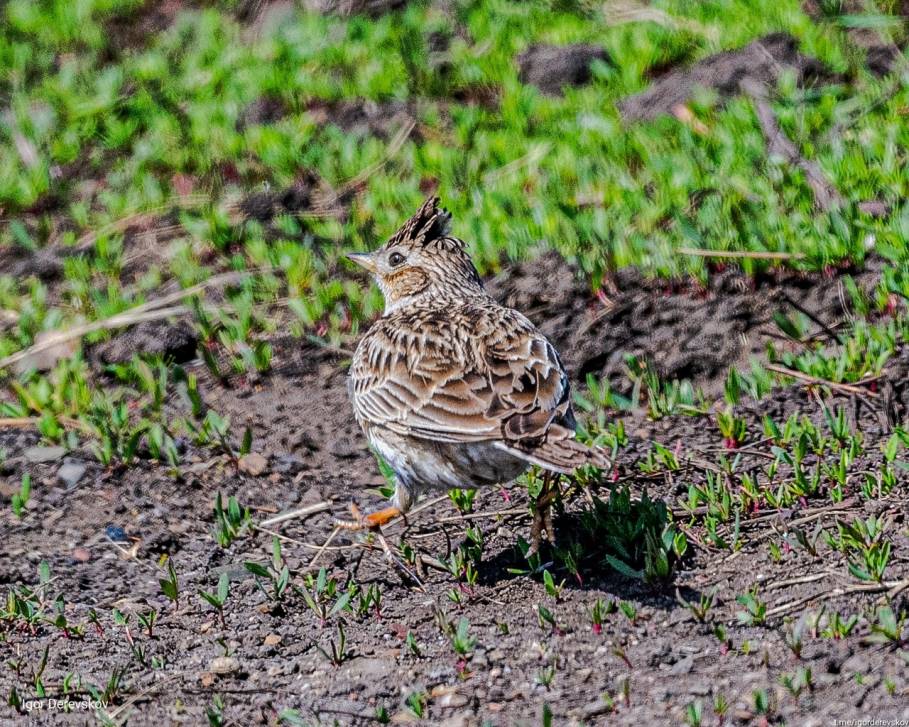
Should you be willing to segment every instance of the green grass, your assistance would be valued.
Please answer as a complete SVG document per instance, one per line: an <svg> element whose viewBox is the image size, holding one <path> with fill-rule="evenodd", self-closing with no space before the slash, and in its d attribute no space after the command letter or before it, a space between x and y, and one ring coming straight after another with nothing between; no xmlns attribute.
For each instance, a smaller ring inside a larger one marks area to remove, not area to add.
<svg viewBox="0 0 909 727"><path fill-rule="evenodd" d="M656 20L608 24L595 4L544 3L464 2L455 4L452 17L421 2L377 20L327 17L297 11L272 34L256 37L232 18L229 2L180 13L172 27L123 50L109 27L119 18L128 27L142 3L95 0L71 2L7 3L0 32L0 89L10 109L0 120L0 244L36 249L49 245L71 246L90 233L84 255L66 261L63 291L53 296L37 281L0 277L0 307L18 314L17 326L0 338L0 356L29 345L39 331L106 317L154 297L161 283L172 278L185 287L223 269L273 269L228 298L249 309L288 295L298 331L328 331L336 339L380 308L379 296L338 275L341 250L375 247L409 215L430 185L436 185L483 272L495 271L503 262L549 246L577 259L596 288L602 275L615 267L638 266L655 275L708 275L705 259L677 254L678 247L783 252L805 256L792 264L815 269L864 258L870 234L878 251L896 263L887 288L906 294L905 238L909 224L903 154L909 140L903 114L909 94L863 72L861 56L844 42L841 22L813 23L793 0L776 3L665 1ZM648 70L740 45L777 28L785 30L850 82L804 92L784 78L775 107L783 128L847 198L845 208L818 215L803 176L768 155L750 100L699 98L692 105L706 135L672 118L625 126L614 103L648 84ZM283 218L264 226L227 213L228 202L252 191L289 186L307 170L316 173L327 195L370 169L346 216ZM602 44L615 62L596 66L593 82L552 99L519 82L514 56L532 42ZM347 133L306 110L322 101L410 102L419 131L388 159L390 140ZM199 195L178 214L178 225L126 280L133 253L113 224L136 212L169 210L179 201L178 189ZM259 98L278 100L287 113L274 123L242 125L243 110ZM480 87L493 89L499 100L496 109L455 102L448 97ZM891 204L891 215L873 220L854 205L873 198ZM448 51L430 53L429 36L449 38ZM253 320L246 336L269 332L267 323ZM747 260L748 272L768 263Z"/></svg>

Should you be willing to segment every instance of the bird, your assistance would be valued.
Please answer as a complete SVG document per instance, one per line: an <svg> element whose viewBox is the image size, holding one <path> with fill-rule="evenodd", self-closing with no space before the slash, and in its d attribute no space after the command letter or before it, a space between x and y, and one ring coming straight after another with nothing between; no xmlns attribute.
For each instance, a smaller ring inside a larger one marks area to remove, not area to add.
<svg viewBox="0 0 909 727"><path fill-rule="evenodd" d="M353 529L377 529L408 511L423 494L509 483L535 465L543 470L543 487L534 504L529 555L540 550L543 533L552 545L556 543L550 508L558 492L558 478L588 464L605 470L612 467L604 451L577 441L569 377L556 349L525 315L502 305L488 294L463 241L450 235L451 216L432 195L401 228L376 251L349 253L347 258L366 269L376 281L384 299L384 311L360 339L352 356L347 383L353 412L371 447L394 471L395 490L389 507L362 515L353 505L354 519L346 524Z"/></svg>

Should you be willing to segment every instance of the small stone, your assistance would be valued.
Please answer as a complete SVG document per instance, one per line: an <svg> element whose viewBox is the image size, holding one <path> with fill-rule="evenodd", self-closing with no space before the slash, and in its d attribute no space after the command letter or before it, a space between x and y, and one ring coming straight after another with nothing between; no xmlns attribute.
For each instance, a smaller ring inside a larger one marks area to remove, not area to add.
<svg viewBox="0 0 909 727"><path fill-rule="evenodd" d="M682 675L690 673L693 667L694 663L693 657L689 655L679 660L671 667L670 672L673 675Z"/></svg>
<svg viewBox="0 0 909 727"><path fill-rule="evenodd" d="M73 559L79 562L83 563L88 562L91 558L90 551L86 548L80 546L75 548L72 555Z"/></svg>
<svg viewBox="0 0 909 727"><path fill-rule="evenodd" d="M238 671L240 666L238 660L232 657L224 656L220 656L212 659L209 663L208 670L214 674L219 675L226 675Z"/></svg>
<svg viewBox="0 0 909 727"><path fill-rule="evenodd" d="M465 706L468 704L469 700L467 696L456 692L450 692L440 697L436 702L437 705L443 708L457 708Z"/></svg>
<svg viewBox="0 0 909 727"><path fill-rule="evenodd" d="M265 637L264 642L265 646L276 646L281 642L282 638L279 634L270 634Z"/></svg>
<svg viewBox="0 0 909 727"><path fill-rule="evenodd" d="M412 724L418 722L418 718L413 714L411 712L402 710L391 716L391 724Z"/></svg>
<svg viewBox="0 0 909 727"><path fill-rule="evenodd" d="M114 525L108 525L105 530L106 535L111 541L119 543L129 542L126 532L122 527Z"/></svg>
<svg viewBox="0 0 909 727"><path fill-rule="evenodd" d="M212 686L214 683L214 675L210 672L203 672L200 676L200 682L202 686L207 688Z"/></svg>
<svg viewBox="0 0 909 727"><path fill-rule="evenodd" d="M251 453L239 459L239 469L244 472L252 476L258 476L262 474L267 467L268 463L265 457L258 453Z"/></svg>
<svg viewBox="0 0 909 727"><path fill-rule="evenodd" d="M299 457L293 454L281 454L274 459L273 464L273 469L277 472L283 474L294 475L305 468L305 462Z"/></svg>
<svg viewBox="0 0 909 727"><path fill-rule="evenodd" d="M600 699L589 703L581 708L581 714L583 718L587 719L601 715L612 711L614 707L603 699Z"/></svg>
<svg viewBox="0 0 909 727"><path fill-rule="evenodd" d="M72 489L81 480L87 469L86 465L80 462L73 461L63 463L57 473L58 480L68 489Z"/></svg>
<svg viewBox="0 0 909 727"><path fill-rule="evenodd" d="M28 462L35 464L55 461L61 459L66 453L65 447L59 446L32 446L25 449L23 453Z"/></svg>

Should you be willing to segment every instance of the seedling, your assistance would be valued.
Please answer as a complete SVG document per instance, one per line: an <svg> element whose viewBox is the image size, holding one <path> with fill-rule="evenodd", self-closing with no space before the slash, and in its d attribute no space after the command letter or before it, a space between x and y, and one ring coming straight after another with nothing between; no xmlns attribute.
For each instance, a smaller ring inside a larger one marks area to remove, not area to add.
<svg viewBox="0 0 909 727"><path fill-rule="evenodd" d="M172 602L175 607L179 607L179 585L172 559L168 558L167 563L167 574L166 578L159 579L159 584L162 594Z"/></svg>
<svg viewBox="0 0 909 727"><path fill-rule="evenodd" d="M736 601L740 604L745 607L745 611L739 611L735 614L739 622L744 625L763 625L766 619L767 608L766 604L758 599L756 591L751 591L736 597Z"/></svg>
<svg viewBox="0 0 909 727"><path fill-rule="evenodd" d="M22 519L25 510L29 501L31 490L31 476L27 473L22 476L19 492L13 494L11 502L12 509L14 514L18 519Z"/></svg>
<svg viewBox="0 0 909 727"><path fill-rule="evenodd" d="M700 593L698 603L688 602L677 589L676 596L678 602L689 610L699 623L706 623L710 609L714 606L718 589L716 588L709 593Z"/></svg>
<svg viewBox="0 0 909 727"><path fill-rule="evenodd" d="M244 534L252 526L251 515L249 508L241 508L235 496L229 496L227 509L223 508L221 492L216 497L214 512L215 526L214 538L222 548L227 548L237 538Z"/></svg>
<svg viewBox="0 0 909 727"><path fill-rule="evenodd" d="M222 627L227 628L225 619L224 610L229 591L229 578L227 573L223 572L219 579L216 593L213 594L200 589L199 592L200 597L213 607L217 611Z"/></svg>
<svg viewBox="0 0 909 727"><path fill-rule="evenodd" d="M870 625L871 634L867 639L873 643L883 643L895 646L902 646L906 643L902 635L906 618L905 614L896 615L890 606L882 606L877 611L875 621Z"/></svg>
<svg viewBox="0 0 909 727"><path fill-rule="evenodd" d="M545 568L551 565L551 563L542 564L539 553L535 553L529 556L527 555L530 549L529 543L519 536L517 542L517 546L526 563L526 567L521 568L509 567L508 572L515 575L532 576L542 573Z"/></svg>
<svg viewBox="0 0 909 727"><path fill-rule="evenodd" d="M244 562L245 569L254 575L257 587L272 601L273 608L280 609L290 578L289 567L283 562L280 540L276 537L272 538L272 560L270 564L265 566L255 562L248 561ZM269 589L264 588L260 579L264 580L270 585Z"/></svg>
<svg viewBox="0 0 909 727"><path fill-rule="evenodd" d="M716 414L716 420L718 428L723 438L724 446L728 449L737 449L745 440L747 432L747 426L745 420L735 416L730 407L725 410Z"/></svg>
<svg viewBox="0 0 909 727"><path fill-rule="evenodd" d="M427 694L421 691L417 691L410 694L405 701L406 705L415 716L419 719L423 719L426 713L426 709L429 699Z"/></svg>
<svg viewBox="0 0 909 727"><path fill-rule="evenodd" d="M829 638L837 640L848 637L852 632L858 623L858 616L854 614L844 620L837 612L834 612L829 619L826 627L822 630L821 635L825 638Z"/></svg>
<svg viewBox="0 0 909 727"><path fill-rule="evenodd" d="M771 697L767 690L762 689L760 690L755 690L752 695L754 705L755 713L761 715L768 716L771 714L772 706Z"/></svg>
<svg viewBox="0 0 909 727"><path fill-rule="evenodd" d="M458 656L465 657L471 653L476 644L476 639L469 635L469 622L465 617L461 617L456 628L450 635L450 641L453 649Z"/></svg>
<svg viewBox="0 0 909 727"><path fill-rule="evenodd" d="M148 638L153 638L153 630L158 618L158 612L154 609L150 609L148 610L137 614L137 619L139 623L145 630Z"/></svg>
<svg viewBox="0 0 909 727"><path fill-rule="evenodd" d="M647 395L648 415L651 419L657 420L675 414L695 416L704 414L707 409L704 396L699 390L695 390L689 380L663 382L652 366L629 355L625 360L629 373L635 384L635 392L632 396L632 401L637 401L642 383Z"/></svg>
<svg viewBox="0 0 909 727"><path fill-rule="evenodd" d="M555 632L559 631L555 618L551 611L541 604L537 604L536 609L539 624L541 629Z"/></svg>
<svg viewBox="0 0 909 727"><path fill-rule="evenodd" d="M224 703L221 695L216 694L213 698L210 706L206 707L205 713L208 721L209 727L225 727L226 723L224 715Z"/></svg>
<svg viewBox="0 0 909 727"><path fill-rule="evenodd" d="M381 618L381 605L382 597L380 587L376 584L370 584L368 588L364 590L360 589L357 594L357 603L356 612L358 616L365 616L371 609L377 618Z"/></svg>
<svg viewBox="0 0 909 727"><path fill-rule="evenodd" d="M408 631L405 640L405 644L409 652L414 656L418 658L422 657L422 651L414 635L411 631Z"/></svg>
<svg viewBox="0 0 909 727"><path fill-rule="evenodd" d="M96 701L100 701L104 704L112 704L118 700L122 690L122 684L123 678L126 673L126 668L114 669L102 689L94 685L88 685L88 690Z"/></svg>
<svg viewBox="0 0 909 727"><path fill-rule="evenodd" d="M476 494L476 489L451 489L448 493L450 499L460 514L467 514L473 512L473 505Z"/></svg>
<svg viewBox="0 0 909 727"><path fill-rule="evenodd" d="M547 594L557 602L560 600L562 591L565 584L564 578L557 586L549 570L543 570L543 576L544 586Z"/></svg>
<svg viewBox="0 0 909 727"><path fill-rule="evenodd" d="M625 601L621 601L617 604L619 609L632 625L635 625L638 617L637 608L632 603Z"/></svg>
<svg viewBox="0 0 909 727"><path fill-rule="evenodd" d="M349 604L353 594L352 590L348 589L336 596L338 589L338 584L336 580L328 577L325 568L321 568L314 580L311 574L306 575L307 590L300 591L307 605L319 620L320 626L324 628L329 619L337 615L342 611L349 608Z"/></svg>
<svg viewBox="0 0 909 727"><path fill-rule="evenodd" d="M556 666L554 662L548 666L541 669L537 674L535 679L536 683L548 689L551 685L556 674Z"/></svg>
<svg viewBox="0 0 909 727"><path fill-rule="evenodd" d="M779 679L782 686L784 686L794 699L798 700L803 691L809 690L813 689L812 673L810 668L806 667L802 667L797 670L795 674L782 674Z"/></svg>
<svg viewBox="0 0 909 727"><path fill-rule="evenodd" d="M723 724L729 708L729 704L724 695L720 694L717 694L714 699L713 706L713 712L718 717L720 724Z"/></svg>
<svg viewBox="0 0 909 727"><path fill-rule="evenodd" d="M616 611L616 604L611 598L608 602L604 602L601 598L597 598L593 605L589 610L589 616L591 623L593 632L598 635L602 633L602 626L606 617L610 614Z"/></svg>
<svg viewBox="0 0 909 727"><path fill-rule="evenodd" d="M349 656L346 646L346 636L343 621L339 620L337 624L335 637L331 639L327 650L318 644L315 644L316 648L334 667L340 667Z"/></svg>
<svg viewBox="0 0 909 727"><path fill-rule="evenodd" d="M703 703L699 700L695 700L686 704L685 713L685 722L691 727L699 727L702 725L703 715Z"/></svg>
<svg viewBox="0 0 909 727"><path fill-rule="evenodd" d="M804 615L793 623L790 628L785 631L784 636L785 642L796 659L800 659L804 643L804 634L807 623L807 619Z"/></svg>

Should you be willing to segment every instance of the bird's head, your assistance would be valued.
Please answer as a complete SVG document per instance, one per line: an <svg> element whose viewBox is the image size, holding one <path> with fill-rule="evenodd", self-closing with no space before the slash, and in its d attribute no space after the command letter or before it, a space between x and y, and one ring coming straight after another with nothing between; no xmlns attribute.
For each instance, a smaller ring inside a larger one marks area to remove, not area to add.
<svg viewBox="0 0 909 727"><path fill-rule="evenodd" d="M406 302L424 296L436 296L440 298L475 295L483 292L482 283L462 241L447 235L451 215L439 206L438 197L429 197L410 219L380 248L370 253L351 253L346 256L372 273L384 296L386 314Z"/></svg>

